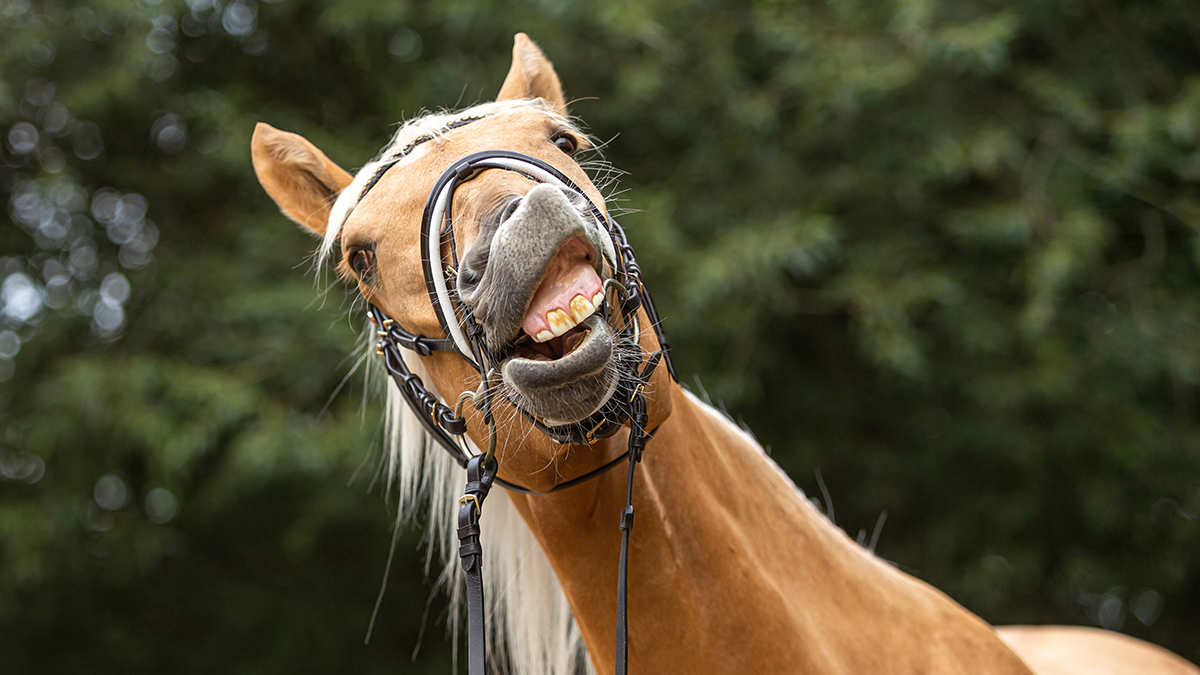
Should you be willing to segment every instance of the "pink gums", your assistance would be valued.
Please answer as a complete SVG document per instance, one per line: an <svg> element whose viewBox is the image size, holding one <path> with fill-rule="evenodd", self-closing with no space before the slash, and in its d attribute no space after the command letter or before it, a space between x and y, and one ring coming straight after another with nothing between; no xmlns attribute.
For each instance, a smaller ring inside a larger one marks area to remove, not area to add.
<svg viewBox="0 0 1200 675"><path fill-rule="evenodd" d="M522 324L523 329L531 338L550 328L545 315L555 309L560 309L571 315L570 301L579 294L590 301L602 289L602 283L591 262L596 254L592 246L579 236L567 242L550 262L540 285L535 293Z"/></svg>

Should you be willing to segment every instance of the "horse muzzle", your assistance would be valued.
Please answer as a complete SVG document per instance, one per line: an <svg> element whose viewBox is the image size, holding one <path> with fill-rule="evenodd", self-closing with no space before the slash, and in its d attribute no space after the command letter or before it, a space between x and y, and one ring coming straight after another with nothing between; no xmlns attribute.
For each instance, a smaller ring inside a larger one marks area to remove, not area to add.
<svg viewBox="0 0 1200 675"><path fill-rule="evenodd" d="M472 312L483 331L485 345L498 358L505 381L520 395L529 411L558 423L572 423L591 414L606 398L616 374L607 371L613 355L614 331L604 316L604 276L612 277L602 255L598 227L582 199L573 193L550 185L538 185L528 192L485 242L482 236L463 257L457 284L460 297Z"/></svg>

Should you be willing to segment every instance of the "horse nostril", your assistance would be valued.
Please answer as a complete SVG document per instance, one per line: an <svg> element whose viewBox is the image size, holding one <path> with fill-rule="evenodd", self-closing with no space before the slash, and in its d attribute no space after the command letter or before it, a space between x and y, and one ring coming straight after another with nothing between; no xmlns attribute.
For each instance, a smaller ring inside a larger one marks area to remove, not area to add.
<svg viewBox="0 0 1200 675"><path fill-rule="evenodd" d="M519 207L523 200L523 197L516 197L509 202L502 213L499 222L503 223L513 216L515 212Z"/></svg>
<svg viewBox="0 0 1200 675"><path fill-rule="evenodd" d="M460 267L459 275L460 277L460 283L470 287L477 285L481 279L481 274L474 269L473 267L463 263Z"/></svg>

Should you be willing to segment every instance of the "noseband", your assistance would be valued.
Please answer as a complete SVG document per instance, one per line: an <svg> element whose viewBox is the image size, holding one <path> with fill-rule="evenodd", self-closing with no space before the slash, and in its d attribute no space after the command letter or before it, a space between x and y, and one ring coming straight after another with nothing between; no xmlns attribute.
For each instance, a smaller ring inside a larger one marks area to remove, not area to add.
<svg viewBox="0 0 1200 675"><path fill-rule="evenodd" d="M655 308L643 283L634 253L618 223L597 207L578 185L556 168L536 158L507 150L487 150L462 157L442 174L427 197L421 224L422 265L427 292L445 338L431 338L408 332L376 306L368 303L367 316L377 328L377 349L403 397L428 434L467 470L467 481L458 516L459 557L466 575L468 614L468 675L485 674L486 651L479 516L485 499L493 484L524 494L544 494L564 490L596 477L628 459L627 500L619 521L622 532L618 582L616 675L627 675L627 558L633 519L632 493L635 468L651 435L643 390L658 365L664 362L672 379L677 379ZM543 433L561 444L590 445L617 432L628 421L630 428L627 452L600 467L541 493L498 478L492 388L498 365L483 344L483 330L450 281L457 278L459 262L453 227L452 207L455 194L460 186L491 169L515 172L534 181L566 189L584 198L602 244L602 254L613 277L604 283L605 299L599 310L611 327L619 316L619 335L640 345L639 307L645 309L661 348L643 361L639 349L616 357L619 376L604 402L586 419L567 425L550 424L513 402L513 406ZM483 378L478 390L462 392L453 409L429 392L400 356L401 347L427 357L435 351L456 351ZM461 409L468 399L481 412L489 430L488 451L472 455L465 439L467 428ZM360 202L385 174L420 143L433 138L432 134L420 137L380 165L357 198ZM447 126L454 129L481 118L462 118ZM449 261L442 254L443 247L449 247Z"/></svg>

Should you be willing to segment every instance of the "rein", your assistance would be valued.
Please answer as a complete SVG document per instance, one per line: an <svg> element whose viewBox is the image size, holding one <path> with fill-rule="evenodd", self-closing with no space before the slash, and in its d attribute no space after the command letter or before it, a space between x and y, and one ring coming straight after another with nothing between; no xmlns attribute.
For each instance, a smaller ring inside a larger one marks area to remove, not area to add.
<svg viewBox="0 0 1200 675"><path fill-rule="evenodd" d="M627 498L620 519L621 539L616 636L616 674L626 675L628 652L627 627L627 560L634 513L632 500L635 469L654 430L647 430L648 416L643 391L657 367L664 362L672 379L677 379L669 354L669 346L650 297L643 284L633 250L617 222L599 209L575 183L553 166L531 156L505 150L488 150L462 157L441 175L426 201L421 228L422 265L427 291L445 338L432 338L411 333L371 303L366 314L377 330L377 350L404 399L425 430L467 472L467 481L458 508L459 557L467 579L468 675L486 674L486 641L479 518L484 501L494 484L521 494L549 494L584 483L628 460ZM617 356L618 380L606 400L586 419L567 425L554 425L513 404L535 427L560 444L591 445L614 434L629 422L628 449L618 457L589 472L540 493L497 477L496 428L492 412L492 389L498 366L482 344L483 331L446 277L457 278L458 256L453 230L452 203L457 188L489 169L512 171L538 182L569 190L585 198L602 243L602 252L614 276L604 284L605 299L600 308L611 327L618 316L622 325L619 334L640 345L639 309L644 307L661 348L643 361L640 356ZM455 351L481 375L479 390L462 392L453 408L428 391L401 356L401 347L426 357L437 351ZM465 438L467 428L462 406L468 401L482 413L489 430L488 451L473 455ZM431 134L418 139L381 164L358 198L362 200L383 174L424 141L435 137ZM454 129L480 118L463 118L447 126ZM447 244L451 253L448 263L440 251Z"/></svg>

